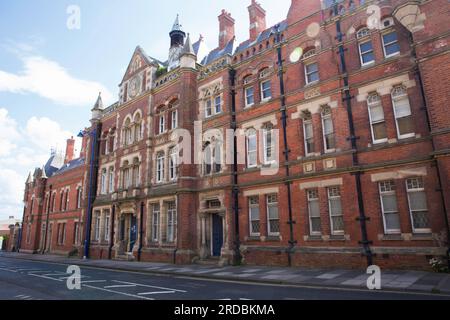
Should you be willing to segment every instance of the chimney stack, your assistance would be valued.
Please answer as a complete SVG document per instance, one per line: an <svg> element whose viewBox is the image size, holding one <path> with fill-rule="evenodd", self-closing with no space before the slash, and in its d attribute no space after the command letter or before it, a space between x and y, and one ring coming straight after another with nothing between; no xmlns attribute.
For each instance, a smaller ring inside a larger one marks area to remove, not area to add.
<svg viewBox="0 0 450 320"><path fill-rule="evenodd" d="M248 8L250 20L250 41L254 41L262 31L266 30L266 12L256 0L252 0L251 4Z"/></svg>
<svg viewBox="0 0 450 320"><path fill-rule="evenodd" d="M75 141L73 137L71 137L71 138L67 140L66 150L64 164L66 164L71 161L73 160L74 156Z"/></svg>
<svg viewBox="0 0 450 320"><path fill-rule="evenodd" d="M231 16L231 14L224 10L222 10L222 11L218 18L219 20L220 33L219 34L219 48L220 50L224 48L228 43L231 40L235 37L235 21Z"/></svg>

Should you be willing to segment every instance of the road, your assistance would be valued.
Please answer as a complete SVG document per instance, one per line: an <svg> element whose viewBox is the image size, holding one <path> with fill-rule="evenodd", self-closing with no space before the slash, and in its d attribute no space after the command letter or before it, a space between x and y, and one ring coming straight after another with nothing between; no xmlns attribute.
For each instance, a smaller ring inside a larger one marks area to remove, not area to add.
<svg viewBox="0 0 450 320"><path fill-rule="evenodd" d="M70 275L67 271L68 265L57 264L0 257L0 300L7 300L320 300L325 299L354 300L405 299L409 300L424 299L428 300L445 299L450 300L450 296L427 294L404 293L384 291L375 291L346 289L272 285L225 281L218 281L177 276L165 276L87 267L81 267L81 290L69 290L67 286L67 279Z"/></svg>

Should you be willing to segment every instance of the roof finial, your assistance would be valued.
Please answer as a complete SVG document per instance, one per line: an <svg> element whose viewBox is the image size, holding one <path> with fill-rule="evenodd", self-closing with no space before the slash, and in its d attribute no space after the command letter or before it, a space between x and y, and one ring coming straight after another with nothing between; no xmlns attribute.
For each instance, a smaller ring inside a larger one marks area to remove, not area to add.
<svg viewBox="0 0 450 320"><path fill-rule="evenodd" d="M179 14L177 14L175 21L173 25L172 31L182 31L182 26L179 21Z"/></svg>
<svg viewBox="0 0 450 320"><path fill-rule="evenodd" d="M101 92L99 92L98 98L95 104L93 109L97 109L102 110L103 108L103 104L101 96Z"/></svg>
<svg viewBox="0 0 450 320"><path fill-rule="evenodd" d="M190 34L188 33L187 37L183 50L183 54L190 54L195 55L195 52L192 45L190 38Z"/></svg>

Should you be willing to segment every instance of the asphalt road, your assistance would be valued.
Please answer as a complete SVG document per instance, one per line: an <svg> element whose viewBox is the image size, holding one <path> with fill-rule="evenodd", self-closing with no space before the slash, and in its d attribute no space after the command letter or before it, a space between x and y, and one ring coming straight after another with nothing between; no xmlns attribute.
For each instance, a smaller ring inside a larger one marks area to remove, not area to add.
<svg viewBox="0 0 450 320"><path fill-rule="evenodd" d="M7 300L320 300L324 299L341 300L377 300L382 299L409 300L424 299L429 300L450 299L450 296L428 294L402 293L394 292L328 288L294 287L238 282L205 280L176 276L164 276L111 270L95 268L81 267L81 290L69 290L67 286L67 279L71 274L67 273L67 265L15 259L0 257L0 300Z"/></svg>

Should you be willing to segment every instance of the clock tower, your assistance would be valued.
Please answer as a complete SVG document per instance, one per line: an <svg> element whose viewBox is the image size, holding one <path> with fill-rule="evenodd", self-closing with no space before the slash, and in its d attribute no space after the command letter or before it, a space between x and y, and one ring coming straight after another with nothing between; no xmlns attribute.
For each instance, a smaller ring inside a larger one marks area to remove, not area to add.
<svg viewBox="0 0 450 320"><path fill-rule="evenodd" d="M184 41L186 35L184 31L182 31L182 27L179 21L179 16L177 15L176 19L173 26L172 30L169 34L171 39L171 44L169 52L168 68L169 72L179 66L180 61L180 57L183 51Z"/></svg>

